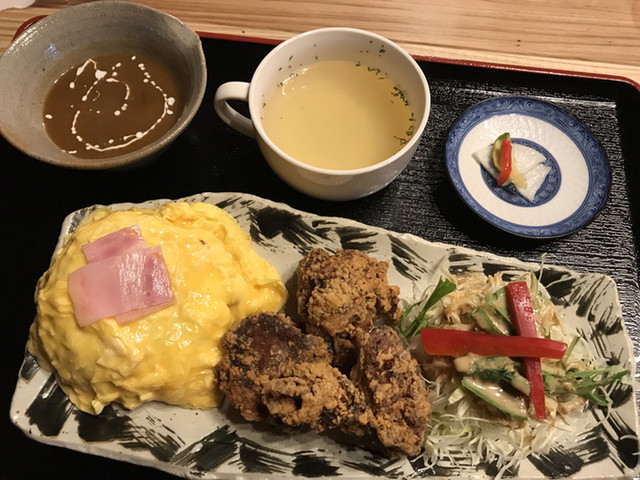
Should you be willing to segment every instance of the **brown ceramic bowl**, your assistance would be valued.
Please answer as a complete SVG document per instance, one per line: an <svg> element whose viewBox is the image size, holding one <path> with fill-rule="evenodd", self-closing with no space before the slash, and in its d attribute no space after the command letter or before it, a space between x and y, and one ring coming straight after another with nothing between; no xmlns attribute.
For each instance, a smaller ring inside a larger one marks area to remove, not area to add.
<svg viewBox="0 0 640 480"><path fill-rule="evenodd" d="M206 67L200 39L196 33L176 18L149 7L122 1L100 1L69 7L37 21L19 34L0 59L0 133L14 146L33 158L55 165L79 169L102 169L121 168L144 162L154 158L182 132L194 116L203 98L206 84ZM100 159L83 159L62 151L48 136L43 123L43 103L53 83L68 70L90 58L116 53L137 54L156 58L174 73L178 84L183 88L184 108L173 127L159 139L133 152Z"/></svg>

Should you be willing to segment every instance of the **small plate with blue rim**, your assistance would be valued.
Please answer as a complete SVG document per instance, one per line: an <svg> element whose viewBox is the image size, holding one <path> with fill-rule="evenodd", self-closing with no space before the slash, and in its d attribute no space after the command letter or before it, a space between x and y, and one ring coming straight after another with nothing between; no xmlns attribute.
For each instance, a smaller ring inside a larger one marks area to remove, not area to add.
<svg viewBox="0 0 640 480"><path fill-rule="evenodd" d="M554 238L571 234L588 224L598 213L606 203L611 181L608 160L599 142L591 131L574 115L559 107L544 101L526 97L513 96L489 99L470 108L456 121L448 135L446 145L446 163L450 179L462 199L472 210L486 221L503 230L519 236L535 238ZM474 157L491 146L496 138L509 131L514 148L528 149L539 158L547 173L537 190L527 199L512 185L498 186L494 175L490 174Z"/></svg>

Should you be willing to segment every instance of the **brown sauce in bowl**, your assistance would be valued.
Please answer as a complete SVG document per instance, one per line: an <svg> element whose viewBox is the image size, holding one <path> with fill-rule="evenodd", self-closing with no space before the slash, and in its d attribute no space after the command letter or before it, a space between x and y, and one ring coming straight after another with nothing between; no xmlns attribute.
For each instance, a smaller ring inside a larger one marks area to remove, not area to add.
<svg viewBox="0 0 640 480"><path fill-rule="evenodd" d="M54 84L45 98L43 120L48 135L64 151L80 158L105 158L132 152L155 141L167 133L176 122L183 108L183 100L176 80L167 67L155 59L140 55L115 54L92 58L66 72Z"/></svg>

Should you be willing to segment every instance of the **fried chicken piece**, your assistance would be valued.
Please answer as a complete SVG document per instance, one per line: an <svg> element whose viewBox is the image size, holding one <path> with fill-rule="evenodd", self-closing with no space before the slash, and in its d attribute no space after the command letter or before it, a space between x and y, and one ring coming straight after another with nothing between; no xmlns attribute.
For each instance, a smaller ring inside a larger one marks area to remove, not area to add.
<svg viewBox="0 0 640 480"><path fill-rule="evenodd" d="M253 421L269 421L289 430L308 427L319 432L339 427L345 431L361 434L369 420L370 412L361 393L348 378L330 364L331 357L325 341L319 337L303 333L289 318L282 314L260 313L236 322L223 337L221 343L226 352L219 366L219 387L246 420Z"/></svg>
<svg viewBox="0 0 640 480"><path fill-rule="evenodd" d="M396 331L389 327L384 326L375 328L359 337L357 342L358 352L357 362L351 373L351 377L354 383L365 395L373 414L370 425L375 430L380 441L392 454L403 453L414 456L420 452L424 437L425 428L430 416L431 408L428 398L428 393L417 362L406 349Z"/></svg>
<svg viewBox="0 0 640 480"><path fill-rule="evenodd" d="M355 435L375 434L390 455L403 454L414 455L420 452L426 424L431 412L427 391L417 362L405 348L396 331L389 327L374 327L374 322L382 315L392 324L398 321L401 313L399 306L398 287L388 285L387 263L378 261L357 250L339 250L334 256L321 249L315 249L300 261L297 268L298 288L297 292L298 310L304 321L305 333L284 314L262 313L240 320L223 336L222 345L226 352L219 366L219 386L245 419L252 421L269 421L289 430L310 428L319 432L335 429ZM332 365L351 370L350 378Z"/></svg>
<svg viewBox="0 0 640 480"><path fill-rule="evenodd" d="M388 284L387 273L388 263L377 260L357 250L338 250L334 256L321 249L314 249L299 262L296 272L298 281L297 295L298 311L305 322L306 331L332 341L335 356L334 363L344 369L353 365L355 358L353 339L360 333L369 331L378 317L383 316L392 323L396 323L400 318L401 312L399 305L399 288Z"/></svg>

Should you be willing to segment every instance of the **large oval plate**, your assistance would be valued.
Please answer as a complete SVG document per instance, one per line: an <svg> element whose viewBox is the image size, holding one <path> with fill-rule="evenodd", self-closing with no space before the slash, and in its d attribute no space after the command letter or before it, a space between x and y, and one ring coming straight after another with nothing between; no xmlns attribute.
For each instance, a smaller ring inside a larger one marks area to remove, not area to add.
<svg viewBox="0 0 640 480"><path fill-rule="evenodd" d="M449 133L446 145L446 163L451 181L466 204L478 215L500 229L523 237L550 238L571 234L584 226L593 219L605 204L610 184L610 174L608 161L601 146L591 131L572 114L556 106L540 100L523 97L500 97L482 102L467 110L456 122ZM514 186L498 187L495 181L473 157L474 152L491 145L497 137L506 132L510 133L514 144L520 144L536 151L545 158L544 162L551 170L531 202L516 192Z"/></svg>
<svg viewBox="0 0 640 480"><path fill-rule="evenodd" d="M92 454L152 467L184 477L201 480L241 478L266 480L297 479L301 477L324 477L350 479L491 478L483 473L482 464L490 470L496 466L491 452L447 456L430 466L422 456L390 459L372 450L337 442L329 436L308 432L286 435L265 425L245 422L226 402L221 408L205 411L191 410L158 403L148 403L130 411L116 405L108 405L98 417L84 413L72 405L51 374L40 368L33 357L27 353L17 383L10 410L11 420L29 436L38 441ZM540 265L425 240L411 235L391 232L346 219L321 217L250 195L234 193L205 193L184 199L189 202L206 202L223 208L251 235L254 249L277 268L289 289L295 288L295 269L300 259L313 248L319 247L334 252L340 248L358 249L376 258L389 260L389 282L400 287L401 299L411 301L437 282L443 269L459 274L468 271L483 271L487 274L505 270L514 277L526 271L539 271ZM633 385L621 384L609 391L615 406L608 411L591 406L578 419L562 443L552 442L548 454L531 455L520 464L509 469L509 478L539 479L571 476L573 480L614 479L632 475L638 461L637 410ZM635 369L631 342L624 325L616 285L609 276L574 272L559 267L545 266L542 281L555 304L562 306L567 328L576 330L588 341L599 364L618 363L634 377ZM75 230L79 222L98 207L90 207L70 214L63 223L59 246L67 234ZM108 207L117 210L134 207L151 208L170 200L155 200L140 204L117 204ZM294 303L284 307L287 314L296 315Z"/></svg>

